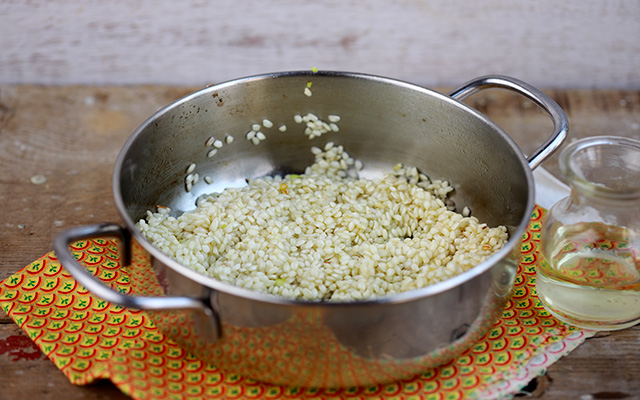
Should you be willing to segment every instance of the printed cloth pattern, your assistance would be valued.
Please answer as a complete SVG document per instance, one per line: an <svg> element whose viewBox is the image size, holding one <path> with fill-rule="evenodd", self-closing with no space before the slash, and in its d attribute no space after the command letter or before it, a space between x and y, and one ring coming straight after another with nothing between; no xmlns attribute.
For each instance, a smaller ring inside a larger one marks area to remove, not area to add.
<svg viewBox="0 0 640 400"><path fill-rule="evenodd" d="M535 273L538 262L541 223L545 210L536 206L522 242L522 249L514 292L502 316L476 344L452 361L407 380L389 384L337 389L300 388L271 385L226 372L191 355L159 331L145 312L126 309L95 297L77 282L63 269L52 251L0 283L0 306L73 384L84 385L99 379L109 379L126 394L135 399L198 399L206 398L235 399L344 399L486 399L509 398L561 357L569 353L594 333L570 326L558 321L544 310L535 292ZM118 245L112 240L94 239L75 243L72 247L75 255L93 275L123 293L131 292L130 277L118 261Z"/></svg>

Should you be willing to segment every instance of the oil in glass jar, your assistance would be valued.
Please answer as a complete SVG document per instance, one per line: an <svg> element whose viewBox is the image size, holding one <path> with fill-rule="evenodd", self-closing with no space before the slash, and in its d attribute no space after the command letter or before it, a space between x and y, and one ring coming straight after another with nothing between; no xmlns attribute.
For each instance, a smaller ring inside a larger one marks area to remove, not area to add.
<svg viewBox="0 0 640 400"><path fill-rule="evenodd" d="M541 240L543 257L537 271L536 284L538 295L545 308L560 320L579 327L596 330L614 330L627 328L640 322L640 141L626 138L600 136L576 141L565 148L560 155L560 167L571 188L571 194L551 207L545 218Z"/></svg>

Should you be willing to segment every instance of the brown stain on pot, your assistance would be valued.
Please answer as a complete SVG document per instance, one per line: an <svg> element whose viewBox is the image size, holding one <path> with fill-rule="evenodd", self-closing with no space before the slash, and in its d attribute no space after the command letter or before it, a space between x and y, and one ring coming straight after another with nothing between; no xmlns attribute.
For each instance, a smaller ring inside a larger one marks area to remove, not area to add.
<svg viewBox="0 0 640 400"><path fill-rule="evenodd" d="M214 92L212 95L213 100L214 98L215 104L219 107L220 107L224 106L224 102L223 98L219 96L217 92Z"/></svg>

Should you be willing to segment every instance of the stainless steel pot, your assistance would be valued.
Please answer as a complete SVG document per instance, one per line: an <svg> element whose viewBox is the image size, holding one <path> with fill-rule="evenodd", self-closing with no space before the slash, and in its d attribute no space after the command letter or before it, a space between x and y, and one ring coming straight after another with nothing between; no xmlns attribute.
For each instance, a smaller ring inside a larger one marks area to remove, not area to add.
<svg viewBox="0 0 640 400"><path fill-rule="evenodd" d="M297 386L318 387L352 386L386 382L408 377L454 358L482 336L500 315L513 286L521 239L534 205L534 186L531 171L563 143L569 125L560 106L540 91L515 79L498 76L480 77L445 95L401 81L361 74L322 71L277 73L234 80L198 91L157 112L134 132L118 156L113 176L113 189L116 205L126 225L105 224L73 228L55 238L54 247L62 264L78 281L99 297L130 308L147 310L161 330L195 355L224 369L267 382ZM508 226L510 239L504 249L471 270L449 280L428 287L367 301L332 303L295 301L228 285L199 274L173 260L149 243L136 228L134 224L159 203L179 212L194 209L197 196L244 184L246 178L302 170L314 160L309 148L329 141L339 144L365 165L362 175L370 178L390 170L398 161L418 168L432 178L447 178L456 189L452 197L459 209L467 205L482 222ZM545 110L554 122L553 135L527 158L507 134L484 115L458 101L473 93L489 87L505 88L521 94ZM135 295L125 295L108 288L94 278L71 255L67 246L78 239L111 236L122 238L124 258L134 255L129 270ZM310 112L324 118L331 114L341 115L340 130L309 141L292 116ZM286 133L267 129L268 139L256 146L243 137L247 131L265 118L288 127ZM190 163L197 163L196 173L213 177L214 184L197 183L189 193L184 186L185 170ZM221 139L228 133L237 139L209 159L205 143L211 135ZM313 96L309 97L302 92L311 80Z"/></svg>

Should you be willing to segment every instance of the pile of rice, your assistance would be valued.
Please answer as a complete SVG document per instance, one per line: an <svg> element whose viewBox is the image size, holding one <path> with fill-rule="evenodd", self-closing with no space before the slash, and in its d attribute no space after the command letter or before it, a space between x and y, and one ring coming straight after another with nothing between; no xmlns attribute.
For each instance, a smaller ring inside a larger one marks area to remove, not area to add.
<svg viewBox="0 0 640 400"><path fill-rule="evenodd" d="M170 216L168 207L159 207L157 212L148 211L146 220L139 220L138 227L155 246L181 263L215 279L245 288L297 299L336 301L366 299L422 287L453 277L473 267L501 248L507 241L506 227L491 228L472 217L464 216L449 209L445 203L447 194L453 189L447 182L430 180L415 169L399 165L381 179L371 180L356 177L361 163L351 158L342 147L328 143L324 149L311 148L317 160L303 174L252 179L246 187L228 189L200 200L196 209L176 217Z"/></svg>

